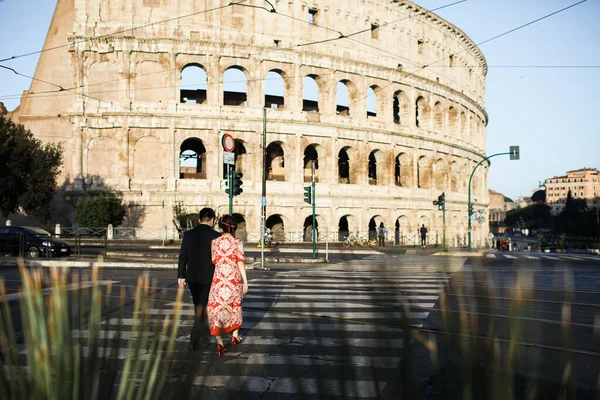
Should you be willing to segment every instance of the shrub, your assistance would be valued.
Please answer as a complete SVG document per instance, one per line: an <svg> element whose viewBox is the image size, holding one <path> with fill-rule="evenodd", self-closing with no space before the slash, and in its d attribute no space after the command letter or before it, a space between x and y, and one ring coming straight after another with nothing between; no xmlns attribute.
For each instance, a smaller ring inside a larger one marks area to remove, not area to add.
<svg viewBox="0 0 600 400"><path fill-rule="evenodd" d="M78 224L82 227L105 227L111 224L114 226L121 224L126 213L126 208L122 203L120 199L104 195L101 195L97 197L85 199L79 202L76 207L76 213L75 218Z"/></svg>

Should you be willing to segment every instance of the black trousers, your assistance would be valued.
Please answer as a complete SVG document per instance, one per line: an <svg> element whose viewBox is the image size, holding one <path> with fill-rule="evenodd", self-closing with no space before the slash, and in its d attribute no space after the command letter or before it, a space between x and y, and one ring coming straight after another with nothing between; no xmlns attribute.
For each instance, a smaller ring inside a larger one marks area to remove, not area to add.
<svg viewBox="0 0 600 400"><path fill-rule="evenodd" d="M209 333L209 330L207 322L207 315L206 310L211 284L207 283L187 282L187 284L190 290L193 300L195 312L194 325L191 334L190 342L191 346L195 346L201 337L208 337Z"/></svg>

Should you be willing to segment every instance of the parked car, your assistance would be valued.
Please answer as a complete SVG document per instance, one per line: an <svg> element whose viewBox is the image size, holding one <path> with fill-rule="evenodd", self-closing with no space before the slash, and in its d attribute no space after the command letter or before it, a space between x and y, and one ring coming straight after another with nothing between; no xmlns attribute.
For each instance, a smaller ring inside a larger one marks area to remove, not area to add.
<svg viewBox="0 0 600 400"><path fill-rule="evenodd" d="M42 229L36 227L22 226L6 226L0 228L0 254L16 256L20 255L22 249L23 255L30 258L45 257L49 255L53 257L69 256L71 253L71 247L68 242L56 238L52 238L50 233Z"/></svg>

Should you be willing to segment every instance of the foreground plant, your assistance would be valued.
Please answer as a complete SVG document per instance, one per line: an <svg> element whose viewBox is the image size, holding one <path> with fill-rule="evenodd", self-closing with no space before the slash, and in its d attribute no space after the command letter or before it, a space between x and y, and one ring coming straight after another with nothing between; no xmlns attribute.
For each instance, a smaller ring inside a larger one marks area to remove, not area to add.
<svg viewBox="0 0 600 400"><path fill-rule="evenodd" d="M3 279L0 279L0 298L2 305L0 316L0 370L0 399L163 399L168 377L173 375L176 364L173 360L174 346L182 308L181 300L183 291L179 290L172 310L157 323L151 318L150 310L156 307L156 295L150 288L148 275L143 275L138 280L134 298L134 310L126 343L123 337L123 313L127 298L124 286L118 297L117 318L108 319L107 311L111 306L113 288L110 282L100 281L98 270L92 268L91 281L85 281L74 274L71 283L67 269L52 269L48 277L42 270L29 271L21 264L20 269L23 287L20 293L20 306L21 328L17 329L13 321ZM112 331L104 330L108 325L115 326Z"/></svg>

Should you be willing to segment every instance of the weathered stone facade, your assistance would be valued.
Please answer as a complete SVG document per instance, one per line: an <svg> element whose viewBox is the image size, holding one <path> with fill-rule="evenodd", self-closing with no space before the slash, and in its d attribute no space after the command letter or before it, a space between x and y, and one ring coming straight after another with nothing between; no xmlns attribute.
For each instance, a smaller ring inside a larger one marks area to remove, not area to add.
<svg viewBox="0 0 600 400"><path fill-rule="evenodd" d="M227 197L224 193L222 135L230 132L236 139L236 168L244 173L244 193L235 198L234 210L245 222L248 233L260 230L263 110L266 105L267 155L267 225L276 230L303 233L312 208L303 201L303 189L312 159L317 162L317 207L319 232L367 231L382 222L395 234L413 235L421 224L428 226L430 233L441 232L442 215L431 202L444 190L447 198L447 223L452 240L464 240L467 223L467 185L472 168L485 156L487 114L483 102L487 66L482 53L464 33L443 19L408 1L360 0L332 0L315 4L296 0L271 0L277 12L269 12L269 2L253 0L235 6L228 0L59 0L32 86L13 115L43 140L62 142L66 150L64 180L71 195L95 189L107 189L120 193L124 200L144 208L136 226L156 230L172 221L172 206L180 201L193 210L209 204L222 213L227 212ZM481 166L473 180L473 196L477 208L488 207L487 169ZM223 76L231 70L242 71L247 93L228 90ZM206 84L191 88L181 85L181 77L192 68L206 76ZM284 96L267 93L266 75L271 72L283 79ZM181 165L180 158L183 151L198 157L196 172ZM486 240L488 221L474 226L474 243ZM307 97L305 86L313 80L319 96ZM338 90L349 93L346 105L336 102ZM368 30L350 38L326 41L362 29ZM368 111L369 94L376 99L376 106ZM325 41L317 44L297 46L315 41Z"/></svg>

